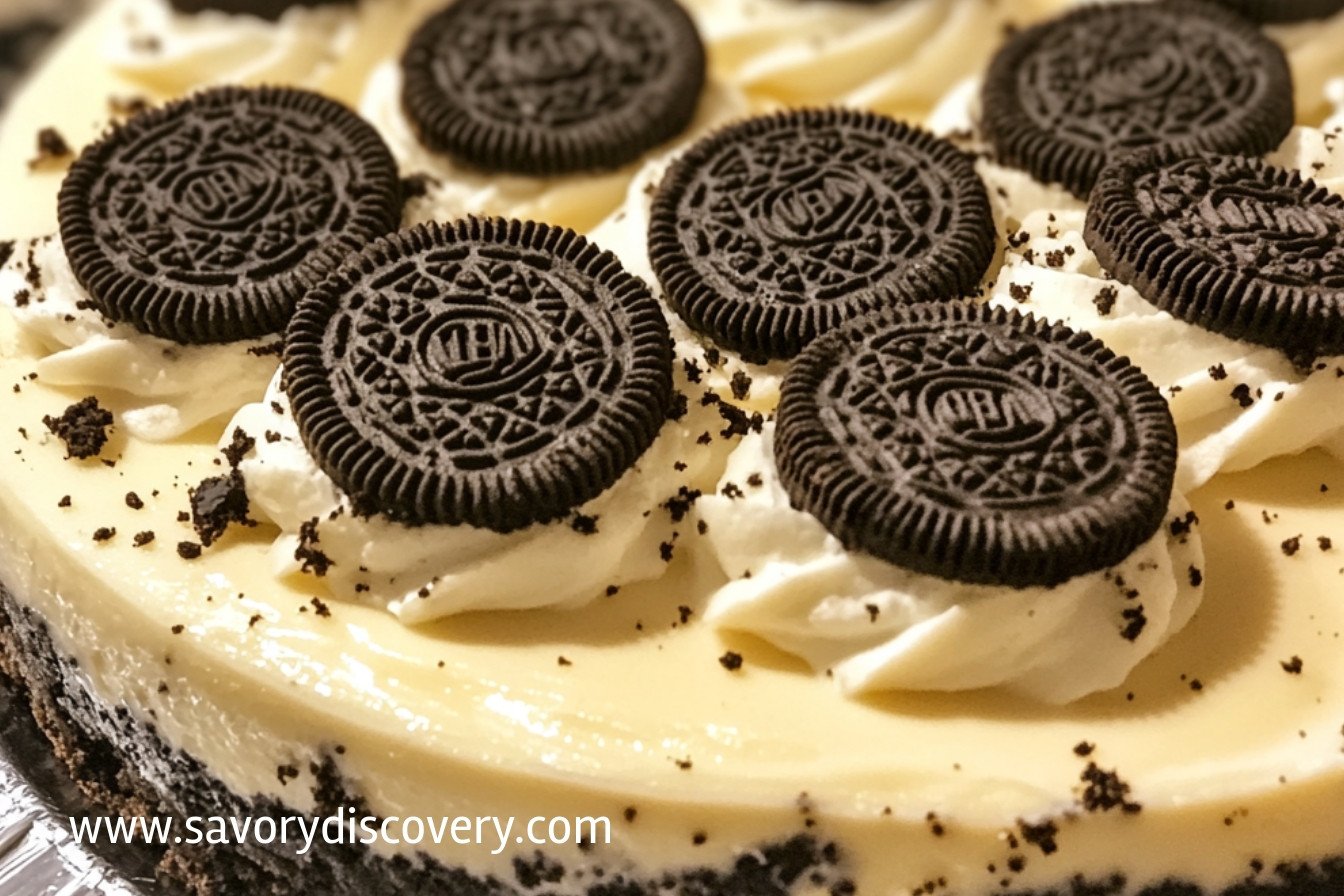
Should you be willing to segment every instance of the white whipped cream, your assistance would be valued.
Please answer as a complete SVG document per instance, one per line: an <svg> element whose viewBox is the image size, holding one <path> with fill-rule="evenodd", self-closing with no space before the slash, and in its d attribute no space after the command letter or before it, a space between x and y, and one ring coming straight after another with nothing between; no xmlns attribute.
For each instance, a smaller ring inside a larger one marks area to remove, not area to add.
<svg viewBox="0 0 1344 896"><path fill-rule="evenodd" d="M226 440L237 426L257 440L255 452L240 464L253 515L282 529L271 550L274 573L281 579L300 573L303 565L296 555L304 524L316 519L318 541L313 546L332 562L323 579L334 597L383 605L407 625L468 611L581 606L604 594L609 587L657 579L669 568L662 544L671 544L674 558L680 546L699 537L687 513L672 514L664 504L686 490L713 486L731 443L717 437L725 425L715 410L692 401L683 420L668 422L651 447L615 484L575 512L596 519L596 531L588 535L575 530L573 517L504 534L465 525L408 526L380 517L360 517L351 512L349 500L318 465L302 441L277 375L263 402L242 407L227 430ZM715 433L711 445L698 444L698 436L706 431Z"/></svg>
<svg viewBox="0 0 1344 896"><path fill-rule="evenodd" d="M354 3L315 7L293 6L273 22L248 15L237 15L211 10L188 15L174 10L167 0L123 0L102 47L104 59L115 72L148 88L171 95L214 84L256 84L267 83L315 86L325 72L337 63L354 39L357 20ZM390 0L376 0L386 6Z"/></svg>
<svg viewBox="0 0 1344 896"><path fill-rule="evenodd" d="M18 244L10 262L0 272L0 302L11 311L22 334L35 342L39 359L33 367L40 380L54 386L110 390L125 393L118 419L129 434L149 442L169 441L201 425L231 413L263 393L276 368L277 358L260 351L272 338L213 345L185 345L143 333L129 324L107 321L97 311L80 306L90 298L76 280L58 236ZM27 279L32 270L40 278L36 286Z"/></svg>
<svg viewBox="0 0 1344 896"><path fill-rule="evenodd" d="M383 62L371 75L361 103L361 114L378 128L405 174L429 176L426 196L412 198L406 205L405 227L428 221L454 220L467 215L494 215L544 221L589 230L620 204L631 178L639 169L638 161L613 172L534 177L478 170L455 163L450 157L428 150L419 140L401 105L402 75L398 61ZM680 140L690 141L700 132L747 114L747 100L736 90L709 79L695 117Z"/></svg>
<svg viewBox="0 0 1344 896"><path fill-rule="evenodd" d="M892 114L918 115L961 79L975 72L1000 41L1007 23L1027 21L1065 5L1061 0L1018 0L1012 4L987 0L888 0L876 4L828 0L685 0L701 29L717 74L766 102L796 105L837 103L871 108Z"/></svg>
<svg viewBox="0 0 1344 896"><path fill-rule="evenodd" d="M888 690L950 691L996 687L1055 705L1120 685L1133 668L1189 622L1202 599L1203 551L1197 527L1177 537L1166 526L1115 568L1079 576L1057 587L1016 589L967 585L902 569L875 557L848 551L810 514L793 508L776 471L772 450L773 424L761 434L747 436L731 457L718 492L701 500L696 509L709 525L711 544L724 571L734 580L713 595L705 618L720 628L748 632L806 660L816 671L826 670L848 695ZM1128 623L1123 611L1140 606L1146 623L1132 642L1121 634ZM1172 498L1168 519L1184 519L1189 507L1179 493ZM743 496L726 498L722 489L732 483Z"/></svg>

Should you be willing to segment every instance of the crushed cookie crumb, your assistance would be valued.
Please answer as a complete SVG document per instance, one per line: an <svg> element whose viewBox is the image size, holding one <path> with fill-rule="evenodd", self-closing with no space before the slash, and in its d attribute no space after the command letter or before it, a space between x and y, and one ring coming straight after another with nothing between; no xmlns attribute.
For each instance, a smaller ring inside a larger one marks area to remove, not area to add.
<svg viewBox="0 0 1344 896"><path fill-rule="evenodd" d="M188 541L180 541L176 549L179 557L185 560L194 560L199 558L202 554L202 547L199 543Z"/></svg>
<svg viewBox="0 0 1344 896"><path fill-rule="evenodd" d="M68 142L60 132L54 127L44 127L38 130L36 137L36 154L28 163L30 170L35 170L55 163L59 163L69 159L73 155L73 151Z"/></svg>
<svg viewBox="0 0 1344 896"><path fill-rule="evenodd" d="M577 513L571 521L571 528L576 532L583 535L589 536L597 534L598 530L597 524L599 519L598 515L589 515Z"/></svg>
<svg viewBox="0 0 1344 896"><path fill-rule="evenodd" d="M1119 294L1116 288L1111 286L1107 286L1100 289L1098 293L1094 296L1093 301L1099 315L1104 317L1110 315L1114 309Z"/></svg>
<svg viewBox="0 0 1344 896"><path fill-rule="evenodd" d="M1288 557L1294 556L1300 551L1301 545L1301 536L1299 535L1284 540L1281 544L1281 549L1283 554Z"/></svg>
<svg viewBox="0 0 1344 896"><path fill-rule="evenodd" d="M316 615L321 618L328 618L332 615L329 606L318 597L315 596L310 599L310 604L313 608Z"/></svg>
<svg viewBox="0 0 1344 896"><path fill-rule="evenodd" d="M138 548L147 546L155 540L156 536L152 530L145 530L135 534L133 538L133 546Z"/></svg>
<svg viewBox="0 0 1344 896"><path fill-rule="evenodd" d="M115 422L112 413L100 406L95 396L88 396L66 408L59 417L44 416L43 421L49 430L67 444L67 458L84 459L98 456L108 441L108 428Z"/></svg>
<svg viewBox="0 0 1344 896"><path fill-rule="evenodd" d="M1033 289L1031 285L1024 285L1013 283L1009 283L1009 293L1012 300L1021 304L1029 302Z"/></svg>
<svg viewBox="0 0 1344 896"><path fill-rule="evenodd" d="M1295 655L1288 661L1281 661L1280 664L1284 671L1292 675L1300 675L1304 667L1304 662L1299 656Z"/></svg>
<svg viewBox="0 0 1344 896"><path fill-rule="evenodd" d="M325 576L334 564L327 555L317 547L320 539L318 529L319 520L315 517L299 525L299 544L295 551L295 559L301 562L301 571L312 574L320 578Z"/></svg>
<svg viewBox="0 0 1344 896"><path fill-rule="evenodd" d="M108 527L104 526L96 529L92 535L93 542L105 542L116 536L116 529L113 527Z"/></svg>
<svg viewBox="0 0 1344 896"><path fill-rule="evenodd" d="M730 391L734 398L739 401L744 400L749 396L753 380L745 371L738 370L732 376L730 382Z"/></svg>
<svg viewBox="0 0 1344 896"><path fill-rule="evenodd" d="M741 654L733 651L726 651L718 660L721 665L730 672L734 672L740 670L743 666L744 660Z"/></svg>
<svg viewBox="0 0 1344 896"><path fill-rule="evenodd" d="M141 510L145 507L143 500L133 491L126 493L125 502L128 507L134 510Z"/></svg>
<svg viewBox="0 0 1344 896"><path fill-rule="evenodd" d="M211 547L234 524L252 527L258 524L249 518L249 503L242 474L235 468L230 474L206 478L189 491L191 522L203 547Z"/></svg>
<svg viewBox="0 0 1344 896"><path fill-rule="evenodd" d="M1141 811L1141 805L1128 799L1132 788L1119 777L1115 771L1104 771L1094 762L1090 762L1079 779L1085 784L1080 800L1084 809L1089 812L1107 812L1119 807L1125 814L1134 814Z"/></svg>

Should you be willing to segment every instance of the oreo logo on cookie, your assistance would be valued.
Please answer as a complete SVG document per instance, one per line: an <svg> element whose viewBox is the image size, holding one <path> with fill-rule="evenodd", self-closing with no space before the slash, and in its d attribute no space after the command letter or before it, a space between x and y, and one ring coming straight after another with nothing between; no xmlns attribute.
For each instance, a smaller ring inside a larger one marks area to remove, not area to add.
<svg viewBox="0 0 1344 896"><path fill-rule="evenodd" d="M950 144L923 131L882 116L848 109L796 111L742 121L698 142L670 167L654 199L649 234L650 261L674 308L693 327L751 360L793 357L820 334L866 311L914 301L954 298L973 291L991 261L995 236L987 193L969 158Z"/></svg>
<svg viewBox="0 0 1344 896"><path fill-rule="evenodd" d="M286 387L303 440L317 461L362 513L379 513L405 524L463 524L505 533L561 517L615 484L657 437L672 405L672 339L659 305L643 282L626 273L617 260L571 231L537 223L469 218L452 225L425 225L379 240L304 297L285 336Z"/></svg>
<svg viewBox="0 0 1344 896"><path fill-rule="evenodd" d="M1344 198L1295 173L1253 158L1204 154L1186 158L1150 153L1123 160L1105 171L1092 195L1084 236L1104 267L1171 315L1229 337L1275 347L1297 360L1344 353Z"/></svg>
<svg viewBox="0 0 1344 896"><path fill-rule="evenodd" d="M793 505L813 515L850 550L860 550L916 572L968 583L1017 587L1052 586L1120 562L1159 530L1169 506L1176 466L1176 433L1166 401L1139 370L1086 334L1000 309L955 302L911 305L856 319L817 340L795 360L784 382L775 435L775 457Z"/></svg>
<svg viewBox="0 0 1344 896"><path fill-rule="evenodd" d="M153 335L188 344L229 342L279 332L286 325L298 298L348 253L396 227L400 218L400 189L396 164L376 130L343 106L310 92L278 88L217 88L137 116L82 152L59 191L60 234L75 277L102 313Z"/></svg>
<svg viewBox="0 0 1344 896"><path fill-rule="evenodd" d="M1001 162L1027 171L1040 181L1059 183L1084 198L1107 163L1129 152L1157 145L1187 154L1202 150L1260 155L1278 146L1294 124L1292 80L1283 51L1253 25L1225 9L1201 0L1174 0L1162 3L1123 3L1087 6L1011 37L992 62L982 92L982 128Z"/></svg>
<svg viewBox="0 0 1344 896"><path fill-rule="evenodd" d="M402 58L403 106L423 145L488 171L544 175L617 168L680 133L692 120L706 76L705 51L693 21L674 0L458 0L425 21L414 34Z"/></svg>

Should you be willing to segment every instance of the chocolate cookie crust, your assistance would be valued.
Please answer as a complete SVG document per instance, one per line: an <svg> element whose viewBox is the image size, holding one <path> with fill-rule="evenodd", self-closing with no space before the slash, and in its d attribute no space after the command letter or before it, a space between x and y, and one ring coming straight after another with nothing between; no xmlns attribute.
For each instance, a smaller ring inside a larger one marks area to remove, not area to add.
<svg viewBox="0 0 1344 896"><path fill-rule="evenodd" d="M124 707L106 705L93 695L79 666L59 649L43 619L0 586L0 687L14 687L30 708L42 732L87 798L101 811L132 815L271 817L299 816L292 809L271 798L246 798L232 792L198 760L172 747L154 727L136 718ZM455 896L541 896L547 882L533 871L537 867L574 873L560 862L538 855L533 862L516 863L512 879L481 878L430 859L388 858L360 845L332 845L318 838L308 856L247 841L227 849L180 844L156 848L160 885L168 892L184 892L193 896L293 896L300 893L355 896L389 892L451 894ZM812 835L796 835L745 852L732 867L684 867L647 880L614 868L577 882L577 890L585 896L789 896L796 884L816 880L837 895L854 892L844 873L844 846ZM1266 863L1263 875L1221 891L1208 891L1190 882L1173 879L1141 888L1136 896L1335 896L1344 891L1344 855L1315 862ZM969 896L1118 896L1134 892L1122 873L1101 873L1037 891L996 887ZM338 757L329 756L312 768L312 795L319 812L334 815L341 807L362 804L359 794L341 774Z"/></svg>
<svg viewBox="0 0 1344 896"><path fill-rule="evenodd" d="M1043 182L1059 183L1084 199L1109 160L1147 146L1165 146L1186 154L1199 150L1260 155L1278 146L1294 124L1292 79L1283 50L1252 24L1225 8L1200 0L1171 0L1160 3L1125 3L1089 5L1018 33L1007 42L991 63L982 92L982 129L1002 163L1025 170Z"/></svg>

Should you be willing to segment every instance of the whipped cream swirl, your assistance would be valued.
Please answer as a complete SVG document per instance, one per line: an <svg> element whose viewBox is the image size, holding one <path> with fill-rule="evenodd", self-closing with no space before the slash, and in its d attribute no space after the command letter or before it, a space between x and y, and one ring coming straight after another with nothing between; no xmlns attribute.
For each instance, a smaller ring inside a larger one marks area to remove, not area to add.
<svg viewBox="0 0 1344 896"><path fill-rule="evenodd" d="M1057 587L1016 589L969 585L912 572L867 555L848 551L811 515L793 508L777 474L772 449L773 425L767 424L762 434L747 436L731 457L719 489L699 501L697 511L709 525L712 549L732 581L714 593L705 617L719 628L750 633L830 674L845 693L855 695L886 690L954 691L993 687L1052 704L1063 704L1121 684L1132 669L1188 623L1202 599L1203 551L1196 524L1182 495L1174 495L1168 513L1175 526L1163 528L1117 567L1076 577Z"/></svg>
<svg viewBox="0 0 1344 896"><path fill-rule="evenodd" d="M39 359L34 367L39 379L49 385L117 392L118 421L131 435L149 442L166 442L231 413L262 395L279 362L264 339L212 345L185 345L143 333L129 324L109 321L89 306L90 298L76 280L58 236L18 245L11 260L0 272L0 303L9 309L23 335L35 342Z"/></svg>
<svg viewBox="0 0 1344 896"><path fill-rule="evenodd" d="M407 526L379 516L363 517L352 512L349 500L318 465L302 441L277 374L263 401L241 408L226 432L239 428L256 440L255 452L240 463L253 516L282 530L271 549L274 574L282 578L305 572L319 573L331 594L339 598L383 606L408 625L464 612L582 606L614 587L661 578L680 544L699 537L687 513L698 489L713 487L733 442L718 436L725 424L715 408L691 400L682 419L668 422L652 446L615 484L567 518L505 534L466 525ZM687 381L679 377L675 382L684 392ZM712 433L707 444L699 436Z"/></svg>
<svg viewBox="0 0 1344 896"><path fill-rule="evenodd" d="M274 22L251 16L208 10L193 14L179 13L165 0L123 0L102 46L103 58L116 73L161 93L175 95L211 84L285 84L317 86L324 75L348 52L355 39L358 20L353 4L290 7Z"/></svg>

